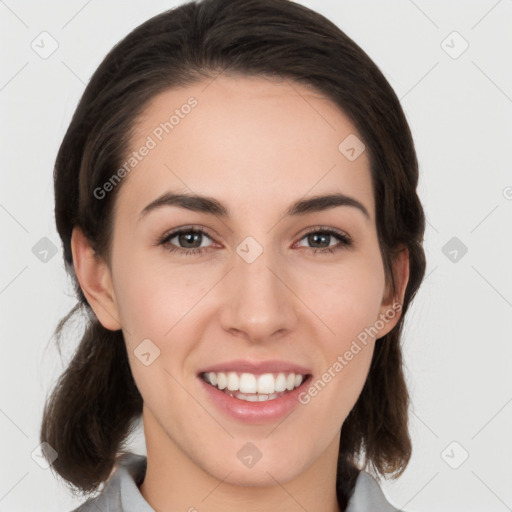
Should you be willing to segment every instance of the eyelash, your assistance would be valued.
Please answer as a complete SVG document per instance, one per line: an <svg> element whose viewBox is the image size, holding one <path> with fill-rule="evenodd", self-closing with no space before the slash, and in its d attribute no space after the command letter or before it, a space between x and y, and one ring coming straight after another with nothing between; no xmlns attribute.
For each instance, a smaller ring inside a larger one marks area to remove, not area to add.
<svg viewBox="0 0 512 512"><path fill-rule="evenodd" d="M201 227L187 227L172 232L164 236L157 244L164 246L169 252L182 254L186 256L198 256L203 254L210 247L204 247L188 249L181 248L170 244L170 240L176 236L185 233L203 234L212 239ZM336 246L323 248L310 248L315 254L320 253L324 254L329 253L333 253L343 248L350 248L353 244L352 239L347 235L331 228L318 227L304 234L300 240L312 234L318 234L318 233L332 236L338 239L340 243Z"/></svg>

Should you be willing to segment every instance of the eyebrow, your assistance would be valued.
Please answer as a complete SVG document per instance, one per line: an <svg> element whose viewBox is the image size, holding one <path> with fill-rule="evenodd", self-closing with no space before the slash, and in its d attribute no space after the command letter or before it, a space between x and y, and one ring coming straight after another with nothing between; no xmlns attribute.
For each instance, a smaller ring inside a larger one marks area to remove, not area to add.
<svg viewBox="0 0 512 512"><path fill-rule="evenodd" d="M166 206L174 206L179 207L193 211L212 215L223 218L228 218L230 215L228 208L215 198L185 193L178 194L170 192L166 192L147 205L140 213L139 221L150 212ZM347 206L352 207L362 212L367 219L371 219L369 212L363 204L356 199L341 193L333 193L325 195L319 195L299 200L292 204L285 212L285 216L298 216L310 213L323 211L342 206Z"/></svg>

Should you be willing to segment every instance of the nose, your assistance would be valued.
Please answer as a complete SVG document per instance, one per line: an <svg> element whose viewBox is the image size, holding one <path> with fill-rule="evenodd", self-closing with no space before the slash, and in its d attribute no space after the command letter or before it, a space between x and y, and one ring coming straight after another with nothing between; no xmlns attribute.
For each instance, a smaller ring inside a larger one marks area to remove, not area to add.
<svg viewBox="0 0 512 512"><path fill-rule="evenodd" d="M249 263L235 254L234 268L226 277L229 281L224 289L225 294L220 313L220 322L225 331L254 343L260 343L279 338L294 330L298 322L297 309L300 304L290 285L288 274L266 250L257 259Z"/></svg>

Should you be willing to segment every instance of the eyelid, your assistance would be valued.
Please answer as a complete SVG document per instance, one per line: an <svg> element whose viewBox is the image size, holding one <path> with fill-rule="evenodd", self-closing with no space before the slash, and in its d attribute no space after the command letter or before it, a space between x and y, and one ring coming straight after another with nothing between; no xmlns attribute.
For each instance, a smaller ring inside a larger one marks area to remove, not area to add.
<svg viewBox="0 0 512 512"><path fill-rule="evenodd" d="M167 241L184 232L198 232L206 236L214 241L212 236L208 234L208 232L203 226L197 225L185 225L187 226L178 227L170 230L164 233L158 240L156 245L165 244Z"/></svg>
<svg viewBox="0 0 512 512"><path fill-rule="evenodd" d="M342 230L328 226L321 225L319 226L315 226L311 228L307 228L309 229L301 235L301 239L308 235L312 233L321 232L326 232L331 234L335 234L351 242L353 241L351 236L346 232Z"/></svg>
<svg viewBox="0 0 512 512"><path fill-rule="evenodd" d="M188 225L172 229L165 233L158 241L156 245L164 245L162 246L172 245L173 249L166 248L168 251L191 255L198 255L209 249L211 246L206 247L188 248L184 248L170 244L170 240L182 233L193 232L200 233L216 243L213 237L209 235L207 231L203 226L197 225ZM294 245L302 241L307 235L315 233L323 233L338 238L338 244L332 247L321 248L307 247L303 248L309 249L315 253L325 253L332 252L344 248L349 248L353 246L353 241L351 236L344 231L332 227L320 225L322 226L313 226L301 234Z"/></svg>
<svg viewBox="0 0 512 512"><path fill-rule="evenodd" d="M214 239L203 226L199 225L186 225L184 226L175 228L168 231L163 235L160 240L165 239L172 235L180 234L181 232L190 231L196 231L201 233L207 236L211 239ZM342 230L328 226L321 225L309 228L301 235L295 235L301 237L301 239L311 233L322 231L333 232L350 240L353 238L346 232Z"/></svg>

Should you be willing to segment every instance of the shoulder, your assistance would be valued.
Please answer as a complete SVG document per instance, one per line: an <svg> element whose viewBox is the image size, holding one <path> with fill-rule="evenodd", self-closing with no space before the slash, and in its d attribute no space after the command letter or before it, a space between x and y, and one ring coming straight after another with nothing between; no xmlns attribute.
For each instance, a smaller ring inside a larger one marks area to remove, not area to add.
<svg viewBox="0 0 512 512"><path fill-rule="evenodd" d="M137 487L143 479L146 471L147 463L147 457L133 453L125 453L119 458L118 463L114 471L110 477L105 483L103 488L97 496L89 499L77 508L70 512L98 512L99 510L107 512L155 512L145 500Z"/></svg>
<svg viewBox="0 0 512 512"><path fill-rule="evenodd" d="M346 512L373 512L377 510L380 512L404 512L396 508L388 502L381 488L375 478L365 471L361 471L358 476L353 493L349 501Z"/></svg>

